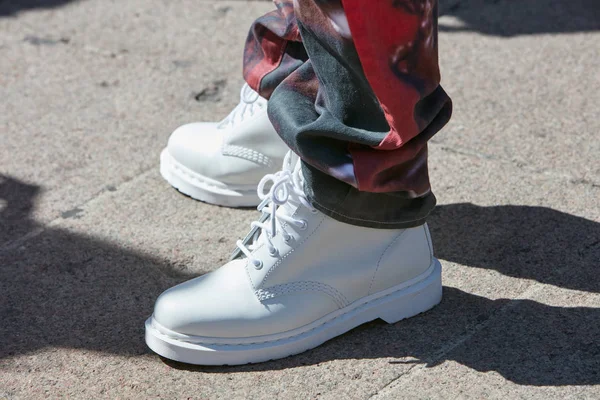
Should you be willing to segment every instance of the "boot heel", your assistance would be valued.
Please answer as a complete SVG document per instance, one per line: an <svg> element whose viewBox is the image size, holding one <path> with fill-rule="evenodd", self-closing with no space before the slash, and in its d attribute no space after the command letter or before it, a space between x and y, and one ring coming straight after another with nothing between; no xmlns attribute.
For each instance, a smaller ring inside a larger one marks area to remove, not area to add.
<svg viewBox="0 0 600 400"><path fill-rule="evenodd" d="M383 304L379 308L379 318L390 324L395 323L403 319L411 317L428 310L439 304L442 298L441 265L437 259L434 259L434 268L432 272L426 279L414 285L399 291Z"/></svg>

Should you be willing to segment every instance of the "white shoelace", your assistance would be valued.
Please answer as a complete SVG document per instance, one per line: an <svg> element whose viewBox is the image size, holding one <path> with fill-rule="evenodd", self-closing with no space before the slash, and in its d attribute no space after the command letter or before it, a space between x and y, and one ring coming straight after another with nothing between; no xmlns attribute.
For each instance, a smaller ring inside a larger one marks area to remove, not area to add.
<svg viewBox="0 0 600 400"><path fill-rule="evenodd" d="M257 189L258 196L262 200L257 209L263 213L261 220L252 222L251 226L256 234L247 236L244 241L240 240L236 242L237 247L257 269L261 269L263 265L262 261L252 256L252 250L256 247L255 243L263 238L266 242L269 253L272 257L276 257L280 254L272 240L281 232L284 242L289 243L293 237L286 231L284 222L292 225L301 230L307 229L307 221L303 219L296 219L285 211L277 213L278 208L289 202L302 205L313 213L318 212L307 199L303 189L303 180L300 161L292 166L292 154L290 150L285 156L283 169L275 174L268 174L261 179ZM272 185L267 193L264 192L265 185L272 182ZM249 236L254 238L253 244L248 245Z"/></svg>
<svg viewBox="0 0 600 400"><path fill-rule="evenodd" d="M242 121L249 116L253 116L257 109L261 110L265 108L268 102L263 98L247 84L243 84L240 94L240 103L232 110L228 116L219 123L219 128L221 128L234 125Z"/></svg>

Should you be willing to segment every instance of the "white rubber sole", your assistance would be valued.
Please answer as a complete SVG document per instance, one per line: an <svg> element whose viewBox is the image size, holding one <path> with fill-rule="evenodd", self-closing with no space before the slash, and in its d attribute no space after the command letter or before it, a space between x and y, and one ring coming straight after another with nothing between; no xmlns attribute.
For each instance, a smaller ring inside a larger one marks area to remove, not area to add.
<svg viewBox="0 0 600 400"><path fill-rule="evenodd" d="M201 365L237 365L262 362L294 355L313 348L362 324L379 318L389 323L394 323L429 310L439 303L442 297L441 265L436 258L423 278L415 282L409 282L363 298L308 325L284 333L255 337L235 339L196 337L179 334L163 327L151 317L146 322L145 341L153 351L166 358L185 363Z"/></svg>
<svg viewBox="0 0 600 400"><path fill-rule="evenodd" d="M256 190L258 182L255 184L233 187L224 183L217 181L196 173L183 165L173 158L166 148L162 152L160 158L160 172L163 177L170 184L182 193L194 199L212 204L229 207L256 207L260 202Z"/></svg>

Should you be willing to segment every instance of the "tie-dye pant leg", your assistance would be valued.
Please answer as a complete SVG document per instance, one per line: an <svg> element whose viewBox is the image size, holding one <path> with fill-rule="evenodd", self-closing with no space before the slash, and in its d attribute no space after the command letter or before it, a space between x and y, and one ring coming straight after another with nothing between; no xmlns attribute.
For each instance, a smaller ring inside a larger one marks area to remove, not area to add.
<svg viewBox="0 0 600 400"><path fill-rule="evenodd" d="M430 188L427 165L427 141L448 122L451 114L451 101L441 87L437 51L437 0L275 0L278 9L258 19L251 28L244 55L244 76L249 85L269 99L268 114L277 131L290 148L302 158L307 194L317 209L334 218L351 224L380 228L398 228L421 225L436 203Z"/></svg>

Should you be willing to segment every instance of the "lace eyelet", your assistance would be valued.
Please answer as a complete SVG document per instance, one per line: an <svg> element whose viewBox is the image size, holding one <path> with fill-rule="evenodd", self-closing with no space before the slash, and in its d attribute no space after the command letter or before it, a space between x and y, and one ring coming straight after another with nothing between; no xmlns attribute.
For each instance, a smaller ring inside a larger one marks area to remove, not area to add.
<svg viewBox="0 0 600 400"><path fill-rule="evenodd" d="M253 260L252 263L255 269L258 270L262 269L263 267L263 262L259 260Z"/></svg>
<svg viewBox="0 0 600 400"><path fill-rule="evenodd" d="M310 213L313 214L317 214L319 212L316 208L312 208L314 209L310 210Z"/></svg>
<svg viewBox="0 0 600 400"><path fill-rule="evenodd" d="M290 235L288 234L284 236L283 239L286 244L289 244L292 240L294 238Z"/></svg>
<svg viewBox="0 0 600 400"><path fill-rule="evenodd" d="M275 248L271 249L269 249L269 255L272 257L277 257L279 254L278 250Z"/></svg>
<svg viewBox="0 0 600 400"><path fill-rule="evenodd" d="M295 225L301 230L305 230L307 228L308 224L306 220L301 220Z"/></svg>

